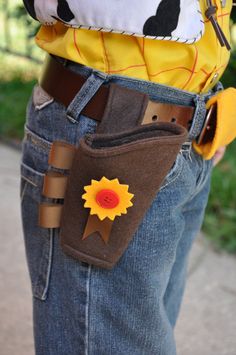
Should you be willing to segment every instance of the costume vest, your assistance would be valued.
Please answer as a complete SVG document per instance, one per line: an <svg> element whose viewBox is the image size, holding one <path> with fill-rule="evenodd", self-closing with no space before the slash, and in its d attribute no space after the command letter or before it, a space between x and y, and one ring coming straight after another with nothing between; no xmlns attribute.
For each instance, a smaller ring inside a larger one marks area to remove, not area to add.
<svg viewBox="0 0 236 355"><path fill-rule="evenodd" d="M52 25L59 21L70 27L101 31L112 32L161 40L168 40L187 43L193 43L197 41L202 37L204 30L204 23L202 14L200 9L199 0L98 0L24 0L25 7L33 18L40 21L43 25Z"/></svg>

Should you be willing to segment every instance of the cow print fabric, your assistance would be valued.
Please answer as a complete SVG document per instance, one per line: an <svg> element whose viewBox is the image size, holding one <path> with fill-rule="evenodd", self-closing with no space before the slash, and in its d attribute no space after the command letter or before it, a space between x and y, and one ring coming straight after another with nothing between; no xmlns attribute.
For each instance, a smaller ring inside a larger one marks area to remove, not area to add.
<svg viewBox="0 0 236 355"><path fill-rule="evenodd" d="M59 21L63 22L65 25L77 28L84 28L92 30L113 32L157 39L170 40L188 43L192 43L200 39L203 34L204 26L202 15L200 9L199 0L106 0L24 0L25 7L32 17L37 20L46 25L52 25Z"/></svg>
<svg viewBox="0 0 236 355"><path fill-rule="evenodd" d="M75 17L73 13L70 9L68 2L65 0L58 0L57 12L59 19L63 20L65 22L69 22L75 18L73 17Z"/></svg>
<svg viewBox="0 0 236 355"><path fill-rule="evenodd" d="M172 31L173 31L177 28L180 11L180 0L167 0L161 2L158 7L156 14L148 19L144 25L143 32L145 35L156 36L171 36Z"/></svg>

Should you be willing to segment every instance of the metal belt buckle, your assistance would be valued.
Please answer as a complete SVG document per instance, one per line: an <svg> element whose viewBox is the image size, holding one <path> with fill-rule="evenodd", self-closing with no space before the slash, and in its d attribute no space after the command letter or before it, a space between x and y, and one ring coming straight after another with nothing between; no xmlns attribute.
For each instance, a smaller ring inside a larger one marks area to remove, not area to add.
<svg viewBox="0 0 236 355"><path fill-rule="evenodd" d="M213 104L209 109L206 116L202 130L199 136L196 140L196 142L198 145L205 144L213 140L216 126L216 119L217 105L215 104Z"/></svg>

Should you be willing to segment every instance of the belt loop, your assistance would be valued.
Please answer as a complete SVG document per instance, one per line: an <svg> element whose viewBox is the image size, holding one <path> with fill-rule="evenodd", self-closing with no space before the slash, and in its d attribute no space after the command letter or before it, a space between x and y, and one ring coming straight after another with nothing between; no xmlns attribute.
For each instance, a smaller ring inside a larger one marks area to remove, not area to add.
<svg viewBox="0 0 236 355"><path fill-rule="evenodd" d="M104 82L106 81L108 75L104 73L95 71L93 70L89 77L88 77L86 81L77 94L70 104L67 109L67 118L73 123L79 122L78 121L79 116L88 103L96 93Z"/></svg>
<svg viewBox="0 0 236 355"><path fill-rule="evenodd" d="M203 126L206 115L206 106L205 101L203 97L198 95L194 99L196 105L196 109L194 115L192 124L191 128L189 132L189 139L192 140L196 139L199 135Z"/></svg>
<svg viewBox="0 0 236 355"><path fill-rule="evenodd" d="M222 82L218 81L220 82L217 82L215 86L213 88L213 92L218 93L216 92L223 91L224 90L224 86L223 86Z"/></svg>

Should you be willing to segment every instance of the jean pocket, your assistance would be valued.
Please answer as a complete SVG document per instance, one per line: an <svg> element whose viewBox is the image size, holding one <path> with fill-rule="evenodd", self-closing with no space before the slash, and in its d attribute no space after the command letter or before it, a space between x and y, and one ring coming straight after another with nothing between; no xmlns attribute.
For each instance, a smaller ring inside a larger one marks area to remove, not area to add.
<svg viewBox="0 0 236 355"><path fill-rule="evenodd" d="M84 136L87 134L91 134L95 133L96 129L98 125L98 121L82 114L80 114L78 122L78 132L77 141L78 141Z"/></svg>
<svg viewBox="0 0 236 355"><path fill-rule="evenodd" d="M26 125L25 127L24 134L24 138L22 144L22 162L27 166L35 171L41 173L45 173L48 168L48 159L51 146L52 142L48 141L32 131Z"/></svg>
<svg viewBox="0 0 236 355"><path fill-rule="evenodd" d="M51 141L57 139L69 140L74 130L73 124L68 121L66 114L66 107L60 103L55 100L44 91L40 86L36 85L30 98L27 106L26 123L26 127L34 133L44 139Z"/></svg>
<svg viewBox="0 0 236 355"><path fill-rule="evenodd" d="M161 186L160 190L164 189L165 188L175 181L181 173L182 172L183 164L183 159L182 152L179 152L173 165L172 166L172 167L165 178Z"/></svg>
<svg viewBox="0 0 236 355"><path fill-rule="evenodd" d="M40 85L36 84L34 87L33 91L32 98L33 103L36 110L40 110L49 105L54 101L53 97L52 97L44 91Z"/></svg>
<svg viewBox="0 0 236 355"><path fill-rule="evenodd" d="M33 296L42 300L46 299L48 291L52 257L53 237L54 231L49 229L44 229L38 226L38 215L39 207L42 197L41 197L45 172L48 170L48 157L51 145L51 143L34 133L29 128L25 127L25 135L22 146L21 179L20 189L21 203L21 211L23 231L25 244L26 256L31 283Z"/></svg>
<svg viewBox="0 0 236 355"><path fill-rule="evenodd" d="M33 296L41 300L46 300L48 292L52 261L53 239L54 230L50 229L44 229L38 226L38 214L39 204L41 201L41 194L44 178L44 174L41 173L22 163L21 164L21 182L20 186L21 204L21 213L23 230L25 246L26 256L30 278Z"/></svg>

